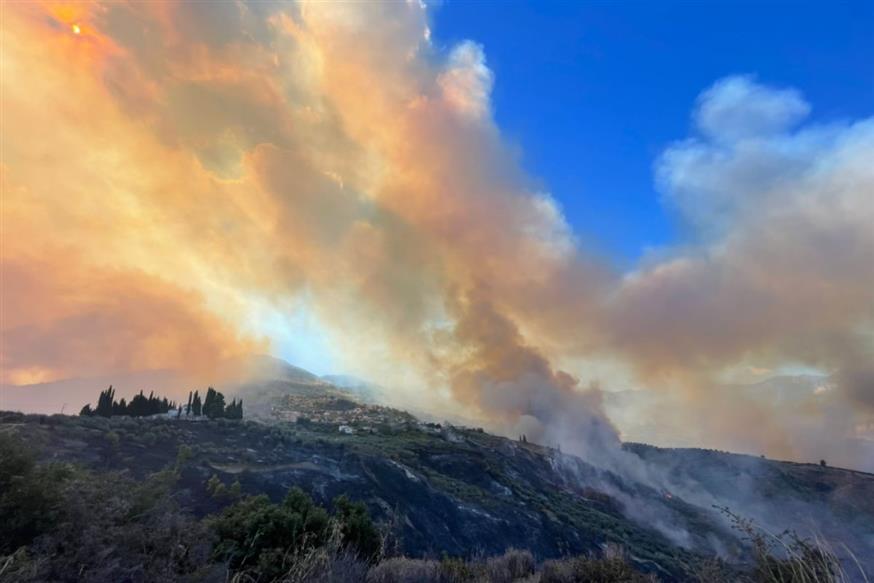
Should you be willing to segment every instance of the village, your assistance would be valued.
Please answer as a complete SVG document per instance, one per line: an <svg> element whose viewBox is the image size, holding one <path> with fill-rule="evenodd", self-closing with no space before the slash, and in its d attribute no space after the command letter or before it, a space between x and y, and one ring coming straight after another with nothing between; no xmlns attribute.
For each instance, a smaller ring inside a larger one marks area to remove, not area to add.
<svg viewBox="0 0 874 583"><path fill-rule="evenodd" d="M281 397L271 408L271 417L278 421L336 426L336 431L347 434L393 432L416 428L423 429L439 430L440 425L423 423L407 412L384 406L361 403L345 397L332 394L320 395L309 395L289 394Z"/></svg>

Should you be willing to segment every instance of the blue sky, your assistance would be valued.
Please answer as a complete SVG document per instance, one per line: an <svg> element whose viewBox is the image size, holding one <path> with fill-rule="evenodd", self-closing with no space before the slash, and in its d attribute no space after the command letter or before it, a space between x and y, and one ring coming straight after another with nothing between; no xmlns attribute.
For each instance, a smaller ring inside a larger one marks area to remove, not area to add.
<svg viewBox="0 0 874 583"><path fill-rule="evenodd" d="M631 2L503 2L447 0L434 11L433 34L437 45L443 47L468 38L482 44L495 78L493 100L498 126L522 149L524 166L560 201L568 219L584 243L630 267L646 248L682 240L682 230L653 187L653 161L667 145L690 135L690 115L696 96L718 79L732 74L750 74L766 85L796 87L814 107L809 122L826 122L870 116L874 111L874 2L739 2L711 1Z"/></svg>

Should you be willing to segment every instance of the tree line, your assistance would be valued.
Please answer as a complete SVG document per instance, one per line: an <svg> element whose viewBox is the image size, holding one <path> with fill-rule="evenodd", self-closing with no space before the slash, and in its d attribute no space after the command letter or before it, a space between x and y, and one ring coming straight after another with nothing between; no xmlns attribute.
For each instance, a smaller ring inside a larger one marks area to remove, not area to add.
<svg viewBox="0 0 874 583"><path fill-rule="evenodd" d="M238 400L234 399L226 406L224 394L210 387L202 401L198 391L190 392L187 405L184 410L185 416L206 416L212 418L242 419L243 415L242 399Z"/></svg>
<svg viewBox="0 0 874 583"><path fill-rule="evenodd" d="M80 410L80 415L85 416L93 415L106 417L117 416L125 416L140 417L158 414L163 414L177 408L177 404L173 401L155 396L152 391L147 398L142 391L133 397L129 404L123 396L120 400L115 400L115 389L110 385L107 389L100 392L96 407L92 409L91 404L87 404Z"/></svg>
<svg viewBox="0 0 874 583"><path fill-rule="evenodd" d="M104 417L121 416L141 417L159 414L165 414L173 410L177 410L177 417L181 417L183 413L187 416L215 418L242 419L243 415L242 400L233 399L230 404L225 405L225 398L223 394L210 386L203 400L198 391L190 392L187 403L185 407L164 397L156 397L152 391L147 398L142 391L133 397L129 403L123 396L119 401L115 397L115 389L110 385L107 389L100 392L96 407L92 408L90 403L85 405L80 411L80 416L100 416Z"/></svg>

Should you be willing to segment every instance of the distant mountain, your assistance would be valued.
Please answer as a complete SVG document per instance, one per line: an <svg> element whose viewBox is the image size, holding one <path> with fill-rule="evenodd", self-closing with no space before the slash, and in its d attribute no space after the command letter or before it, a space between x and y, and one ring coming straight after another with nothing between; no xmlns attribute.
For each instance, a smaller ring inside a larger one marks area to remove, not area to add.
<svg viewBox="0 0 874 583"><path fill-rule="evenodd" d="M321 380L318 376L302 368L293 365L282 359L267 355L252 355L230 361L224 366L236 374L236 380L240 382L252 382L262 380L282 380L303 383L321 384Z"/></svg>
<svg viewBox="0 0 874 583"><path fill-rule="evenodd" d="M730 390L739 390L749 395L764 399L779 405L797 404L809 398L826 393L834 388L829 377L824 375L783 375L768 378L759 382L743 385L732 385L726 388Z"/></svg>
<svg viewBox="0 0 874 583"><path fill-rule="evenodd" d="M179 398L189 390L180 373L168 370L149 370L143 371L88 378L75 378L35 384L23 385L3 384L0 388L0 409L14 411L51 414L64 412L68 414L75 414L87 403L93 403L101 390L113 385L119 398L129 399L141 390L148 392L152 390L172 398Z"/></svg>
<svg viewBox="0 0 874 583"><path fill-rule="evenodd" d="M129 399L141 390L147 393L153 390L172 399L180 400L185 398L190 390L199 389L203 391L210 385L223 388L229 393L234 392L241 387L277 380L299 384L322 386L328 384L316 375L280 359L265 355L251 355L222 361L205 379L197 380L175 370L150 370L127 372L88 378L71 378L42 383L24 385L0 384L0 409L30 413L77 413L85 403L93 403L99 392L112 384L118 397Z"/></svg>
<svg viewBox="0 0 874 583"><path fill-rule="evenodd" d="M784 449L797 461L816 461L824 457L834 464L874 472L874 425L865 426L864 421L850 425L853 412L832 407L831 393L837 389L829 376L808 374L775 376L750 384L725 384L708 389L709 403L738 403L760 407L760 411L773 413L769 418L769 428L784 437ZM765 452L760 440L749 439L741 430L731 437L735 440L727 443L728 436L709 433L706 423L683 424L683 412L688 410L685 396L667 391L641 390L604 391L604 404L607 414L621 429L626 440L682 447L716 447L758 455ZM845 423L848 429L846 433L822 431L826 427L833 427L835 423ZM719 407L712 404L714 416L719 414Z"/></svg>

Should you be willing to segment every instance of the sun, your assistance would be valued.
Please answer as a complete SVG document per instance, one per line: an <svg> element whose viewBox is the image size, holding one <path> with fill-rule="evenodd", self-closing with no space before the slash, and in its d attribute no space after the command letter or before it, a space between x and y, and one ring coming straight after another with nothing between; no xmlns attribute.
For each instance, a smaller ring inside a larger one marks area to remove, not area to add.
<svg viewBox="0 0 874 583"><path fill-rule="evenodd" d="M81 34L81 29L79 25L77 24L72 24L72 32L77 35Z"/></svg>

